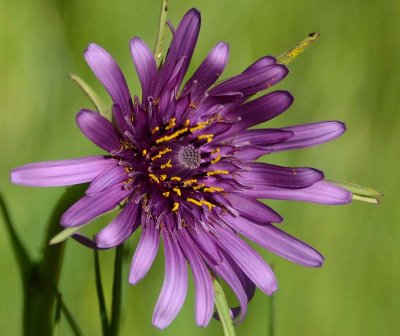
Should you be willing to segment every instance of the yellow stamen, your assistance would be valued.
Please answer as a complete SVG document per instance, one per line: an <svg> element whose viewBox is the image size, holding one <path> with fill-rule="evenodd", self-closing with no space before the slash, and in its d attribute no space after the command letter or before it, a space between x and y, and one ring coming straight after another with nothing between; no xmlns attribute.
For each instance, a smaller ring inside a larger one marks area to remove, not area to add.
<svg viewBox="0 0 400 336"><path fill-rule="evenodd" d="M217 148L213 150L212 149L211 154L215 154L220 152L220 148Z"/></svg>
<svg viewBox="0 0 400 336"><path fill-rule="evenodd" d="M177 211L179 207L179 203L177 202L175 202L173 207L172 210L172 211L176 212Z"/></svg>
<svg viewBox="0 0 400 336"><path fill-rule="evenodd" d="M165 174L161 174L160 177L161 181L164 181L167 177L167 175Z"/></svg>
<svg viewBox="0 0 400 336"><path fill-rule="evenodd" d="M221 155L218 155L215 159L211 160L211 164L214 164L220 161L221 157Z"/></svg>
<svg viewBox="0 0 400 336"><path fill-rule="evenodd" d="M229 171L225 170L214 170L216 171L211 171L207 172L207 176L220 175L225 175L229 174Z"/></svg>
<svg viewBox="0 0 400 336"><path fill-rule="evenodd" d="M162 169L168 168L172 168L171 160L170 158L166 164L163 164L159 167Z"/></svg>
<svg viewBox="0 0 400 336"><path fill-rule="evenodd" d="M179 196L181 196L181 190L178 188L173 188L173 191Z"/></svg>
<svg viewBox="0 0 400 336"><path fill-rule="evenodd" d="M190 119L186 119L184 123L184 127L185 125L186 127L190 125Z"/></svg>
<svg viewBox="0 0 400 336"><path fill-rule="evenodd" d="M210 121L211 120L208 120L204 122L198 122L195 127L190 128L190 132L192 132L203 129L209 125Z"/></svg>
<svg viewBox="0 0 400 336"><path fill-rule="evenodd" d="M189 180L183 181L183 183L185 187L193 184L197 182L197 179L193 179Z"/></svg>
<svg viewBox="0 0 400 336"><path fill-rule="evenodd" d="M152 174L149 174L149 177L153 179L156 183L160 183L160 182L156 175Z"/></svg>
<svg viewBox="0 0 400 336"><path fill-rule="evenodd" d="M190 198L185 199L189 202L190 202L200 207L202 206L202 203L197 200Z"/></svg>
<svg viewBox="0 0 400 336"><path fill-rule="evenodd" d="M178 130L172 134L167 136L165 136L156 140L156 143L159 143L171 140L188 131L188 128L186 127L183 128Z"/></svg>
<svg viewBox="0 0 400 336"><path fill-rule="evenodd" d="M159 132L159 127L158 126L154 128L151 130L152 135L153 134L157 132L158 130Z"/></svg>
<svg viewBox="0 0 400 336"><path fill-rule="evenodd" d="M147 152L147 150L145 149L143 149L142 154L142 156L146 156Z"/></svg>
<svg viewBox="0 0 400 336"><path fill-rule="evenodd" d="M200 139L198 140L207 139L207 142L211 142L213 137L214 137L214 134L204 134L202 135L201 135L196 138Z"/></svg>
<svg viewBox="0 0 400 336"><path fill-rule="evenodd" d="M176 118L173 118L169 120L167 126L166 125L165 129L168 130L172 128L176 125Z"/></svg>
<svg viewBox="0 0 400 336"><path fill-rule="evenodd" d="M170 193L168 190L167 192L163 192L163 196L165 197L169 197Z"/></svg>
<svg viewBox="0 0 400 336"><path fill-rule="evenodd" d="M174 176L170 178L170 180L175 181L181 181L181 178L177 176Z"/></svg>
<svg viewBox="0 0 400 336"><path fill-rule="evenodd" d="M167 147L168 148L166 148L162 150L156 155L152 157L151 158L152 161L156 160L160 158L167 153L172 151L172 149L171 149Z"/></svg>
<svg viewBox="0 0 400 336"><path fill-rule="evenodd" d="M198 184L198 185L193 187L194 190L197 190L202 188L206 185L203 183L202 183Z"/></svg>
<svg viewBox="0 0 400 336"><path fill-rule="evenodd" d="M205 192L220 192L224 191L224 189L219 187L207 187L202 190Z"/></svg>
<svg viewBox="0 0 400 336"><path fill-rule="evenodd" d="M207 206L209 210L210 212L214 206L215 208L215 205L207 201L203 200L201 202L202 204Z"/></svg>

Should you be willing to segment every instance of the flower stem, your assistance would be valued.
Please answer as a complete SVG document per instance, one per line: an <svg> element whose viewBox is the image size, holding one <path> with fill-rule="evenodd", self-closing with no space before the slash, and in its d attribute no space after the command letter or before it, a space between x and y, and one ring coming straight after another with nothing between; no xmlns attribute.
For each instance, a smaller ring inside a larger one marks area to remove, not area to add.
<svg viewBox="0 0 400 336"><path fill-rule="evenodd" d="M168 1L166 0L162 0L161 10L160 17L159 27L157 40L154 53L157 66L158 67L159 67L162 61L163 57L163 47L165 39L167 25L167 21Z"/></svg>
<svg viewBox="0 0 400 336"><path fill-rule="evenodd" d="M108 336L109 334L109 323L107 315L107 311L106 307L104 294L102 282L101 278L101 274L99 258L98 251L97 249L94 249L94 254L95 276L95 281L98 300L100 315L103 336Z"/></svg>
<svg viewBox="0 0 400 336"><path fill-rule="evenodd" d="M113 290L112 291L112 308L111 313L110 332L110 336L117 336L119 331L121 308L122 281L122 274L123 252L123 244L122 244L116 248L114 266Z"/></svg>
<svg viewBox="0 0 400 336"><path fill-rule="evenodd" d="M222 324L223 330L225 336L234 336L236 335L232 319L230 314L230 310L228 305L226 299L224 292L220 284L216 278L214 278L213 283L215 295L215 304L217 312L218 312L219 318Z"/></svg>

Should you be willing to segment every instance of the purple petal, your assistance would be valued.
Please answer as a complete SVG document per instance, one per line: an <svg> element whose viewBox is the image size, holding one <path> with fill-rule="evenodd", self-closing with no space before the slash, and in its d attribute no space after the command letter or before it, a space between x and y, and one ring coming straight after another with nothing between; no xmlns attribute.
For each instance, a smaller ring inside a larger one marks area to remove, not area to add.
<svg viewBox="0 0 400 336"><path fill-rule="evenodd" d="M192 269L195 287L196 322L198 326L207 326L212 316L214 307L214 291L210 273L207 269L191 238L185 230L180 230L179 240L183 251Z"/></svg>
<svg viewBox="0 0 400 336"><path fill-rule="evenodd" d="M131 53L138 76L141 84L142 90L143 102L148 97L153 95L152 90L157 74L157 68L155 60L153 54L145 42L139 38L135 37L136 38L131 39L130 45Z"/></svg>
<svg viewBox="0 0 400 336"><path fill-rule="evenodd" d="M98 113L88 110L81 110L76 117L76 121L83 134L95 144L101 148L111 153L115 152L119 150L121 146L120 141L120 136L110 121L109 121Z"/></svg>
<svg viewBox="0 0 400 336"><path fill-rule="evenodd" d="M286 66L278 64L273 65L259 66L248 69L242 73L223 82L209 91L210 96L221 96L228 92L241 92L245 96L249 96L272 86L285 78L288 73Z"/></svg>
<svg viewBox="0 0 400 336"><path fill-rule="evenodd" d="M186 261L179 247L169 236L169 232L163 229L162 233L164 242L165 260L165 276L163 286L154 311L152 321L155 326L161 329L163 329L171 323L179 312L184 302L186 296L188 280Z"/></svg>
<svg viewBox="0 0 400 336"><path fill-rule="evenodd" d="M270 186L288 188L304 188L322 180L324 176L322 172L313 168L297 167L285 167L262 163L255 162L246 164L250 170L244 170L239 173L237 180L242 183L256 188L260 188L260 186Z"/></svg>
<svg viewBox="0 0 400 336"><path fill-rule="evenodd" d="M140 223L140 209L141 205L139 205L133 202L128 202L117 217L109 224L96 235L96 240L98 248L110 248L115 247L119 245L129 238L132 233L136 230Z"/></svg>
<svg viewBox="0 0 400 336"><path fill-rule="evenodd" d="M139 242L132 260L129 276L129 282L134 285L144 278L147 273L151 267L157 254L159 246L159 240L160 232L151 225L148 225L143 227L142 233Z"/></svg>
<svg viewBox="0 0 400 336"><path fill-rule="evenodd" d="M256 198L261 198L283 200L291 200L333 205L341 205L350 203L352 199L352 193L333 184L325 181L320 181L306 188L300 189L290 189L268 186L255 185L253 190L245 190L244 193L249 196Z"/></svg>
<svg viewBox="0 0 400 336"><path fill-rule="evenodd" d="M273 222L274 223L278 223L282 222L283 218L277 213L272 209L266 205L258 201L251 198L246 197L245 195L241 196L235 193L230 193L227 198L235 210L243 217L258 224L263 225Z"/></svg>
<svg viewBox="0 0 400 336"><path fill-rule="evenodd" d="M323 122L320 122L289 127L286 127L283 129L293 132L294 136L289 139L285 142L272 146L274 152L282 151L292 149L300 148L309 147L321 144L335 139L341 136L346 130L345 124L341 122L337 121L327 121Z"/></svg>
<svg viewBox="0 0 400 336"><path fill-rule="evenodd" d="M243 73L250 73L259 69L263 69L268 66L277 64L276 63L276 59L274 57L270 56L264 56L255 62L243 71Z"/></svg>
<svg viewBox="0 0 400 336"><path fill-rule="evenodd" d="M191 236L192 239L200 250L206 255L208 260L209 260L209 263L216 265L220 264L222 261L221 254L217 246L214 241L210 237L210 233L202 230L203 229L199 229L194 232L189 232Z"/></svg>
<svg viewBox="0 0 400 336"><path fill-rule="evenodd" d="M294 99L290 93L286 91L275 91L244 104L232 112L225 115L226 118L235 120L237 117L239 120L232 129L236 131L245 129L254 126L272 119L284 112L290 107Z"/></svg>
<svg viewBox="0 0 400 336"><path fill-rule="evenodd" d="M99 46L93 43L91 43L85 51L84 56L91 69L97 78L103 85L111 97L114 103L120 107L120 114L115 114L116 121L121 128L124 123L124 116L129 116L131 112L131 96L125 79L119 67L109 53Z"/></svg>
<svg viewBox="0 0 400 336"><path fill-rule="evenodd" d="M247 311L247 307L248 301L246 293L236 273L232 268L232 267L223 255L221 257L221 261L217 264L213 263L208 257L208 255L204 253L204 250L200 250L203 257L207 262L207 263L212 270L226 282L233 291L238 299L240 306L240 320L244 319Z"/></svg>
<svg viewBox="0 0 400 336"><path fill-rule="evenodd" d="M123 166L116 165L104 171L97 176L91 183L86 191L86 195L91 196L95 194L103 191L115 185L116 184L128 179L129 177Z"/></svg>
<svg viewBox="0 0 400 336"><path fill-rule="evenodd" d="M116 207L120 201L127 197L132 191L127 189L123 189L123 184L119 184L93 196L86 196L82 198L68 209L63 215L61 219L61 225L68 227L78 226L86 223Z"/></svg>
<svg viewBox="0 0 400 336"><path fill-rule="evenodd" d="M273 253L291 261L305 266L314 267L320 267L323 262L323 258L321 254L310 246L303 242L293 237L272 225L258 226L243 218L235 218L231 216L225 216L224 219L227 224L237 231L256 243L272 252Z"/></svg>
<svg viewBox="0 0 400 336"><path fill-rule="evenodd" d="M229 51L229 46L225 43L219 42L210 52L193 75L188 81L182 91L181 95L184 95L190 91L188 90L192 90L191 94L191 98L195 100L203 95L207 90L219 77L222 73L228 61Z"/></svg>
<svg viewBox="0 0 400 336"><path fill-rule="evenodd" d="M118 164L117 161L108 157L100 156L93 156L74 159L33 163L21 166L11 171L11 182L17 184L27 186L49 187L56 186L63 186L79 184L89 182L96 178L102 172Z"/></svg>
<svg viewBox="0 0 400 336"><path fill-rule="evenodd" d="M164 86L168 81L177 63L184 57L185 61L182 66L182 70L176 84L179 86L185 74L190 62L197 40L200 28L201 19L200 14L196 9L191 9L185 14L176 30L166 57L165 62L160 71L160 77L156 95L159 95Z"/></svg>
<svg viewBox="0 0 400 336"><path fill-rule="evenodd" d="M247 244L228 229L215 226L216 231L220 236L217 240L218 243L224 251L226 251L242 270L256 285L259 288L266 294L270 295L277 290L277 284L276 279L271 269L264 261L258 253Z"/></svg>

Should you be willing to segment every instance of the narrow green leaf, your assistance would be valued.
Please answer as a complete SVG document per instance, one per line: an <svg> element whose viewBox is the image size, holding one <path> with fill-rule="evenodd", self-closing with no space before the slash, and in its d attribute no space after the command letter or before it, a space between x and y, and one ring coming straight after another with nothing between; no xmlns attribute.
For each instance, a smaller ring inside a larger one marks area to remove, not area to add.
<svg viewBox="0 0 400 336"><path fill-rule="evenodd" d="M100 266L98 251L97 249L94 249L94 254L95 276L95 281L98 300L100 316L102 329L102 335L104 336L108 336L110 327L109 322L107 315L107 311L105 302L105 298L103 288L101 277L101 273Z"/></svg>
<svg viewBox="0 0 400 336"><path fill-rule="evenodd" d="M295 59L301 54L310 46L315 42L320 35L319 33L310 33L307 38L298 43L295 47L291 49L287 52L277 57L277 62L281 64L287 65Z"/></svg>
<svg viewBox="0 0 400 336"><path fill-rule="evenodd" d="M222 324L223 330L225 336L234 336L236 335L232 319L230 315L230 312L223 289L216 278L214 278L213 282L215 297L215 304L217 312L218 312L219 318Z"/></svg>
<svg viewBox="0 0 400 336"><path fill-rule="evenodd" d="M77 336L81 336L83 335L77 323L73 317L70 311L65 304L62 299L62 295L60 293L56 293L57 297L57 306L61 313L62 312L71 328L73 335Z"/></svg>
<svg viewBox="0 0 400 336"><path fill-rule="evenodd" d="M10 238L14 254L17 260L19 268L21 273L21 277L24 279L31 268L32 264L31 260L26 249L15 230L15 227L12 221L8 208L4 199L0 191L0 208L3 219L6 226L6 230Z"/></svg>
<svg viewBox="0 0 400 336"><path fill-rule="evenodd" d="M168 0L162 0L161 10L160 17L158 35L154 53L157 66L158 68L162 62L163 58L164 52L163 48L165 40L167 25Z"/></svg>
<svg viewBox="0 0 400 336"><path fill-rule="evenodd" d="M123 252L124 247L122 243L116 248L114 266L113 288L112 293L112 309L110 327L110 336L117 336L119 331L119 327L121 311L121 305L122 283L122 274Z"/></svg>
<svg viewBox="0 0 400 336"><path fill-rule="evenodd" d="M50 240L49 245L54 245L62 242L74 234L81 229L82 226L77 226L79 227L73 227L65 229L59 233Z"/></svg>
<svg viewBox="0 0 400 336"><path fill-rule="evenodd" d="M76 75L72 74L69 75L69 76L71 80L75 82L81 89L84 93L91 101L97 111L102 115L106 117L110 118L111 112L111 108L107 105L106 105L92 88L82 79Z"/></svg>

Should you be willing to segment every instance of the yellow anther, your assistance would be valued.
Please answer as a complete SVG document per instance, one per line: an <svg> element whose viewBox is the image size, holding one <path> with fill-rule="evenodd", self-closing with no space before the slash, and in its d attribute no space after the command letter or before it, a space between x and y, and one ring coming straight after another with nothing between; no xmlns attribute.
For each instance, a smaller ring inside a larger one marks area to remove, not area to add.
<svg viewBox="0 0 400 336"><path fill-rule="evenodd" d="M170 193L168 190L167 192L163 192L163 196L165 197L169 197Z"/></svg>
<svg viewBox="0 0 400 336"><path fill-rule="evenodd" d="M171 160L170 158L166 164L163 164L159 167L162 169L168 168L172 168Z"/></svg>
<svg viewBox="0 0 400 336"><path fill-rule="evenodd" d="M166 148L162 150L156 155L151 158L152 161L156 160L160 158L167 153L172 151L172 149L171 149L167 147L168 148Z"/></svg>
<svg viewBox="0 0 400 336"><path fill-rule="evenodd" d="M224 191L224 189L219 187L207 187L202 190L205 192L220 192Z"/></svg>
<svg viewBox="0 0 400 336"><path fill-rule="evenodd" d="M153 174L149 174L149 177L153 179L156 183L159 183L160 182L157 176Z"/></svg>
<svg viewBox="0 0 400 336"><path fill-rule="evenodd" d="M211 120L206 120L208 121L202 122L197 123L195 127L190 128L190 132L192 132L203 129L209 125L210 121Z"/></svg>
<svg viewBox="0 0 400 336"><path fill-rule="evenodd" d="M214 171L209 171L207 172L207 176L220 175L225 175L229 174L229 171L225 170L216 170Z"/></svg>
<svg viewBox="0 0 400 336"><path fill-rule="evenodd" d="M160 128L158 126L154 128L151 130L152 135L153 134L157 132L158 131L159 131Z"/></svg>
<svg viewBox="0 0 400 336"><path fill-rule="evenodd" d="M193 179L189 180L183 181L183 183L185 187L193 184L197 182L197 179Z"/></svg>
<svg viewBox="0 0 400 336"><path fill-rule="evenodd" d="M214 134L204 134L202 135L201 135L197 137L200 140L205 139L208 141L206 142L211 142L213 137L214 137Z"/></svg>
<svg viewBox="0 0 400 336"><path fill-rule="evenodd" d="M177 202L175 202L173 207L172 210L172 211L176 212L177 211L179 207L179 203Z"/></svg>
<svg viewBox="0 0 400 336"><path fill-rule="evenodd" d="M202 188L206 185L203 183L201 183L193 187L194 190L197 190Z"/></svg>
<svg viewBox="0 0 400 336"><path fill-rule="evenodd" d="M167 178L167 175L165 174L161 174L160 176L160 180L163 181Z"/></svg>
<svg viewBox="0 0 400 336"><path fill-rule="evenodd" d="M172 134L167 136L165 136L156 140L156 143L159 143L171 140L188 131L188 128L186 127L183 128L178 130Z"/></svg>
<svg viewBox="0 0 400 336"><path fill-rule="evenodd" d="M181 181L181 178L177 176L174 176L170 178L170 180L175 181Z"/></svg>
<svg viewBox="0 0 400 336"><path fill-rule="evenodd" d="M207 201L203 200L201 202L202 204L207 206L209 210L210 212L214 206L215 208L215 205Z"/></svg>
<svg viewBox="0 0 400 336"><path fill-rule="evenodd" d="M195 199L191 198L187 198L186 200L200 207L202 207L204 205L208 207L209 211L211 211L214 206L215 208L215 205L207 201L203 200L199 201Z"/></svg>
<svg viewBox="0 0 400 336"><path fill-rule="evenodd" d="M173 188L173 191L179 196L181 196L181 190L178 188Z"/></svg>
<svg viewBox="0 0 400 336"><path fill-rule="evenodd" d="M215 159L211 160L211 163L214 164L220 161L221 157L221 155L218 155Z"/></svg>
<svg viewBox="0 0 400 336"><path fill-rule="evenodd" d="M142 154L142 156L146 156L147 152L147 150L145 149L143 149Z"/></svg>
<svg viewBox="0 0 400 336"><path fill-rule="evenodd" d="M215 154L220 152L220 148L217 148L213 150L212 149L211 154Z"/></svg>
<svg viewBox="0 0 400 336"><path fill-rule="evenodd" d="M199 201L192 198L189 198L185 199L189 202L190 202L200 207L202 206L202 203Z"/></svg>
<svg viewBox="0 0 400 336"><path fill-rule="evenodd" d="M189 126L190 124L190 119L186 119L184 122L184 126Z"/></svg>
<svg viewBox="0 0 400 336"><path fill-rule="evenodd" d="M171 129L172 128L176 125L176 118L173 118L169 120L166 127L164 128L167 130Z"/></svg>

